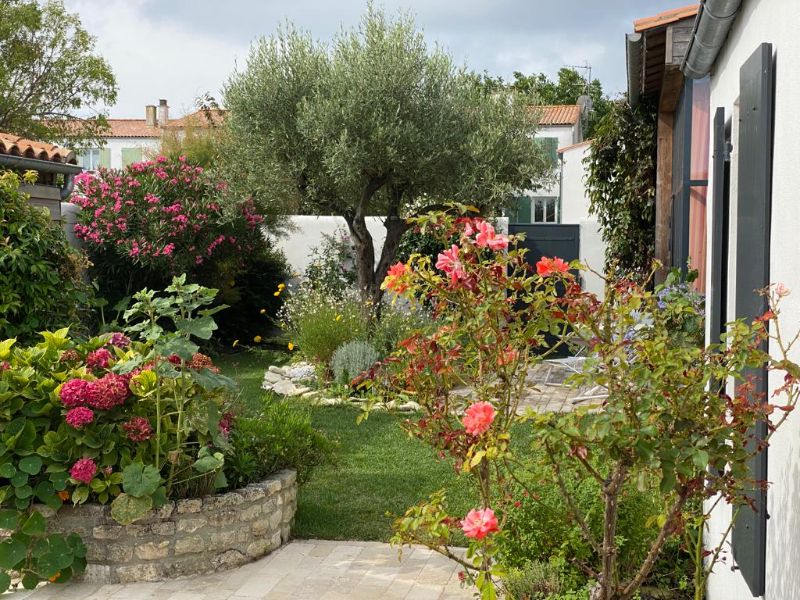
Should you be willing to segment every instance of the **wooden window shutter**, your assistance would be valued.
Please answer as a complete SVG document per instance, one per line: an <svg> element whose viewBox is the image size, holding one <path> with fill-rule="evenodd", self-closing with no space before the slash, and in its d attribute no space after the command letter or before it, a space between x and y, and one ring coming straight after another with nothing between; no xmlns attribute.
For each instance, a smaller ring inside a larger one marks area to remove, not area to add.
<svg viewBox="0 0 800 600"><path fill-rule="evenodd" d="M111 168L111 153L110 148L101 148L99 156L99 166L107 168Z"/></svg>
<svg viewBox="0 0 800 600"><path fill-rule="evenodd" d="M545 137L541 138L535 138L545 152L553 167L557 166L558 160L557 152L558 146L558 138L554 137Z"/></svg>
<svg viewBox="0 0 800 600"><path fill-rule="evenodd" d="M735 316L749 321L766 311L766 300L753 291L766 286L769 282L773 107L774 95L774 70L772 45L764 42L747 60L740 69L740 124L738 144L738 178L736 264ZM765 592L767 515L766 490L757 486L748 492L756 510L745 507L739 510L732 534L733 555L742 575L754 596L761 596ZM755 481L767 480L767 449L751 459L751 474ZM749 369L743 375L756 377L756 394L767 394L767 370L763 368ZM766 423L757 424L754 433L758 440L766 436Z"/></svg>
<svg viewBox="0 0 800 600"><path fill-rule="evenodd" d="M141 162L142 158L142 148L122 148L121 152L122 162L122 166L126 167L131 164L137 162Z"/></svg>

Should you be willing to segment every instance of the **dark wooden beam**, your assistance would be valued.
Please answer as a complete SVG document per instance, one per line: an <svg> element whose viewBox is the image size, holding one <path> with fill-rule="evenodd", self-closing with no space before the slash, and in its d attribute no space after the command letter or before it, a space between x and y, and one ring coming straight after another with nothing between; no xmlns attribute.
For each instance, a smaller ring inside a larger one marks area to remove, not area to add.
<svg viewBox="0 0 800 600"><path fill-rule="evenodd" d="M670 112L659 112L657 126L656 195L655 252L655 258L665 266L656 273L656 283L663 282L671 264L671 228L672 202L672 166L673 132L674 114Z"/></svg>

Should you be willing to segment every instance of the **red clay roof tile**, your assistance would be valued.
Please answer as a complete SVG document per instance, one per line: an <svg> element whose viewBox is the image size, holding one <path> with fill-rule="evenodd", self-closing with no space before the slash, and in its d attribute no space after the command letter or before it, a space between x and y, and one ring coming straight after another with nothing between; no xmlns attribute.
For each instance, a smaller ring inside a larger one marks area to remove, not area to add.
<svg viewBox="0 0 800 600"><path fill-rule="evenodd" d="M60 163L77 164L76 156L74 152L68 149L52 144L30 140L12 134L0 132L0 154L30 158Z"/></svg>
<svg viewBox="0 0 800 600"><path fill-rule="evenodd" d="M634 31L637 33L658 27L666 25L673 22L696 16L699 8L699 4L694 4L683 7L667 10L656 15L634 20Z"/></svg>

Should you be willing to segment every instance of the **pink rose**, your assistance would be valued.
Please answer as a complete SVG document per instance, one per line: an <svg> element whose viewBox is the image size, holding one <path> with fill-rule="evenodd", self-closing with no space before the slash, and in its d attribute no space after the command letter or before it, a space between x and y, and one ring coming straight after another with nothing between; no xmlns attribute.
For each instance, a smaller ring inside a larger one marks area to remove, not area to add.
<svg viewBox="0 0 800 600"><path fill-rule="evenodd" d="M782 283L778 283L777 285L776 283L775 290L776 294L780 297L785 297L789 295L790 293L790 289Z"/></svg>
<svg viewBox="0 0 800 600"><path fill-rule="evenodd" d="M489 508L484 509L472 509L461 522L461 527L466 537L479 540L484 538L489 534L499 531L498 521L493 510Z"/></svg>
<svg viewBox="0 0 800 600"><path fill-rule="evenodd" d="M476 237L476 244L480 247L488 247L494 251L505 250L508 246L508 238L503 235L497 235L492 225L484 221L482 221L477 224L477 229L478 233Z"/></svg>
<svg viewBox="0 0 800 600"><path fill-rule="evenodd" d="M78 406L69 410L65 416L65 420L67 424L76 429L79 429L83 426L91 423L94 419L94 412L90 409L82 406Z"/></svg>
<svg viewBox="0 0 800 600"><path fill-rule="evenodd" d="M451 281L455 282L465 276L463 265L459 258L459 249L457 245L453 244L449 250L446 250L438 255L435 267L450 275Z"/></svg>
<svg viewBox="0 0 800 600"><path fill-rule="evenodd" d="M484 401L471 404L466 410L462 421L466 432L472 435L480 435L488 431L495 417L495 410L491 403Z"/></svg>
<svg viewBox="0 0 800 600"><path fill-rule="evenodd" d="M83 458L75 462L70 471L70 475L73 480L89 485L97 472L97 467L94 461L89 458Z"/></svg>
<svg viewBox="0 0 800 600"><path fill-rule="evenodd" d="M545 277L554 274L566 274L569 270L569 264L562 259L557 257L550 258L548 257L542 257L536 264L537 272L539 275Z"/></svg>

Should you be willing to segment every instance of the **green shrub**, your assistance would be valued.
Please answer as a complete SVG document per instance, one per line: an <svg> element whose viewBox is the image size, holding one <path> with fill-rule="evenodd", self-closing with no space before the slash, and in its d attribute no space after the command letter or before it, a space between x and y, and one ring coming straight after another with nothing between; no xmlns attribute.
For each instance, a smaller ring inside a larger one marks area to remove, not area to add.
<svg viewBox="0 0 800 600"><path fill-rule="evenodd" d="M546 562L533 561L520 568L511 568L503 581L503 589L506 600L548 600L556 595L560 595L564 590L561 574L558 567Z"/></svg>
<svg viewBox="0 0 800 600"><path fill-rule="evenodd" d="M347 385L357 376L365 371L381 358L371 343L365 341L355 340L344 344L337 349L332 356L331 367L335 381L343 385Z"/></svg>
<svg viewBox="0 0 800 600"><path fill-rule="evenodd" d="M311 261L304 274L304 278L310 286L316 289L322 289L341 297L354 287L356 280L356 272L354 266L354 255L353 246L348 234L340 227L332 234L323 234L323 239L321 244L311 250Z"/></svg>
<svg viewBox="0 0 800 600"><path fill-rule="evenodd" d="M283 468L291 468L297 470L299 482L307 479L312 468L329 461L334 444L321 432L312 427L310 412L307 407L267 396L257 412L244 415L236 419L231 439L234 450L233 455L226 460L225 472L229 482L233 487L239 487L262 480L268 475Z"/></svg>
<svg viewBox="0 0 800 600"><path fill-rule="evenodd" d="M73 330L79 329L81 321L88 316L89 305L92 299L91 288L82 281L82 270L87 265L85 257L70 246L63 232L43 210L30 204L26 195L19 191L20 179L14 172L3 172L0 176L0 339L15 337L21 342L32 341L38 331L72 326ZM26 175L28 183L35 179Z"/></svg>
<svg viewBox="0 0 800 600"><path fill-rule="evenodd" d="M382 357L388 356L396 349L399 342L409 337L413 333L420 331L424 332L432 329L432 321L429 314L422 307L407 307L399 303L395 304L384 302L379 320L375 320L370 331L369 340Z"/></svg>
<svg viewBox="0 0 800 600"><path fill-rule="evenodd" d="M368 330L368 321L366 311L360 301L353 295L338 296L333 292L325 288L315 288L305 282L289 293L279 314L282 326L289 336L290 341L306 359L327 370L335 350L345 343L354 340L363 340L367 338Z"/></svg>

